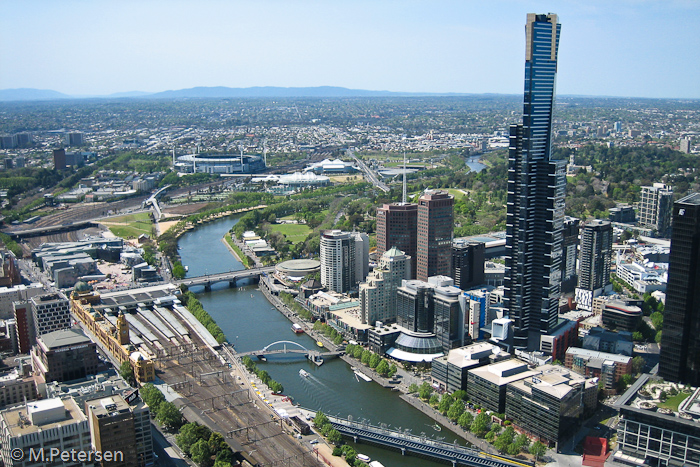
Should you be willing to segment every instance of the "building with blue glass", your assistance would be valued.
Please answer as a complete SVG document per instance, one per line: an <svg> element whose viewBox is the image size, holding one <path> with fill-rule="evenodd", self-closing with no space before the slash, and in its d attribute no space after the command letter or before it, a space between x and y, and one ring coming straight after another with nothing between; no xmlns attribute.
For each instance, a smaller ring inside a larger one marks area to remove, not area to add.
<svg viewBox="0 0 700 467"><path fill-rule="evenodd" d="M504 304L514 324L513 346L520 349L539 350L541 337L552 331L558 325L558 301L561 293L563 224L564 220L565 172L566 161L551 159L552 123L560 27L555 14L528 14L526 28L526 61L523 123L510 127L506 244L506 266L504 284Z"/></svg>

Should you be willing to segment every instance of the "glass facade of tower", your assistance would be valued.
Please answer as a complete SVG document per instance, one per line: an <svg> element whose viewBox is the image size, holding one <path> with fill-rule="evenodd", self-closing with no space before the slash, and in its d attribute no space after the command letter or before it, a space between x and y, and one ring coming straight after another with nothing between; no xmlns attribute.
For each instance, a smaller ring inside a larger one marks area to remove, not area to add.
<svg viewBox="0 0 700 467"><path fill-rule="evenodd" d="M543 15L528 14L526 28L526 62L523 124L511 126L510 135L508 182L505 294L504 303L514 324L513 347L534 350L539 349L541 335L549 332L557 325L562 273L561 269L565 186L565 160L551 160L552 118L560 27L554 14Z"/></svg>
<svg viewBox="0 0 700 467"><path fill-rule="evenodd" d="M700 193L694 193L674 203L671 246L661 347L659 369L659 374L666 380L685 383L695 386L700 386Z"/></svg>

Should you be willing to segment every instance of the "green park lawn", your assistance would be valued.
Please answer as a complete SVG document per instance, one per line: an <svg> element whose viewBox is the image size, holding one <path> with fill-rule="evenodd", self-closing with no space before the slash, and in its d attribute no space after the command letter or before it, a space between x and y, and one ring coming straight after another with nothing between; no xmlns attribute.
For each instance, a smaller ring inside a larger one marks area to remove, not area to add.
<svg viewBox="0 0 700 467"><path fill-rule="evenodd" d="M286 237L290 242L294 243L303 242L311 231L311 230L307 225L303 224L271 224L271 230L279 232L286 236Z"/></svg>
<svg viewBox="0 0 700 467"><path fill-rule="evenodd" d="M151 230L152 226L150 213L145 212L141 213L127 215L108 219L103 222L114 235L124 238L136 238L142 234L151 235Z"/></svg>
<svg viewBox="0 0 700 467"><path fill-rule="evenodd" d="M676 412L678 411L678 408L681 402L686 399L690 395L687 393L681 392L675 395L667 397L666 401L658 404L658 407L663 408L668 408Z"/></svg>

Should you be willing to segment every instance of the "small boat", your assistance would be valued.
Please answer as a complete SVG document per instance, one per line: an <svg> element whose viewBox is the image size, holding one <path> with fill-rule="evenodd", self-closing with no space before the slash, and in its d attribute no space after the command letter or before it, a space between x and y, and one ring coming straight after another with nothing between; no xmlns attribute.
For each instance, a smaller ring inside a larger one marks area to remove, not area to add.
<svg viewBox="0 0 700 467"><path fill-rule="evenodd" d="M370 467L385 467L378 461L371 461L369 464Z"/></svg>
<svg viewBox="0 0 700 467"><path fill-rule="evenodd" d="M300 369L299 371L299 375L305 378L309 378L310 377L310 373L309 373L303 369Z"/></svg>
<svg viewBox="0 0 700 467"><path fill-rule="evenodd" d="M295 333L299 334L304 332L303 328L298 324L297 323L293 323L291 328Z"/></svg>
<svg viewBox="0 0 700 467"><path fill-rule="evenodd" d="M358 454L357 453L356 458L364 462L369 463L371 460L372 459L368 456L364 454Z"/></svg>
<svg viewBox="0 0 700 467"><path fill-rule="evenodd" d="M441 431L441 427L436 422L433 426L433 428L434 430L439 432Z"/></svg>
<svg viewBox="0 0 700 467"><path fill-rule="evenodd" d="M324 345L321 341L317 341L316 343L318 347L323 348L324 346Z"/></svg>
<svg viewBox="0 0 700 467"><path fill-rule="evenodd" d="M354 373L356 376L362 379L367 382L373 381L372 380L372 379L363 373L357 370L355 370Z"/></svg>

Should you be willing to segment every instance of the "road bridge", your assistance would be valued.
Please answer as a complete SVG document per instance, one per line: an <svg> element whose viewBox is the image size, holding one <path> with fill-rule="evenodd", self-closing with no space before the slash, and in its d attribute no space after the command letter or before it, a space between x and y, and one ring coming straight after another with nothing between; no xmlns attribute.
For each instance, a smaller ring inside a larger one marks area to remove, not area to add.
<svg viewBox="0 0 700 467"><path fill-rule="evenodd" d="M173 280L172 282L178 286L183 284L189 287L200 285L204 286L205 290L210 290L212 284L220 282L228 282L231 287L236 285L237 280L242 279L254 278L257 279L263 274L267 274L271 273L275 270L275 266L267 266L269 267L264 267L234 271L212 274L208 274L201 276L193 277L189 277L179 280Z"/></svg>
<svg viewBox="0 0 700 467"><path fill-rule="evenodd" d="M489 467L534 467L534 463L497 455L489 454L479 450L454 444L434 440L425 436L420 436L344 419L331 416L327 417L332 426L344 436L352 438L356 442L365 442L399 450L404 454L409 454L426 457L444 462L452 463L453 467L460 466Z"/></svg>

